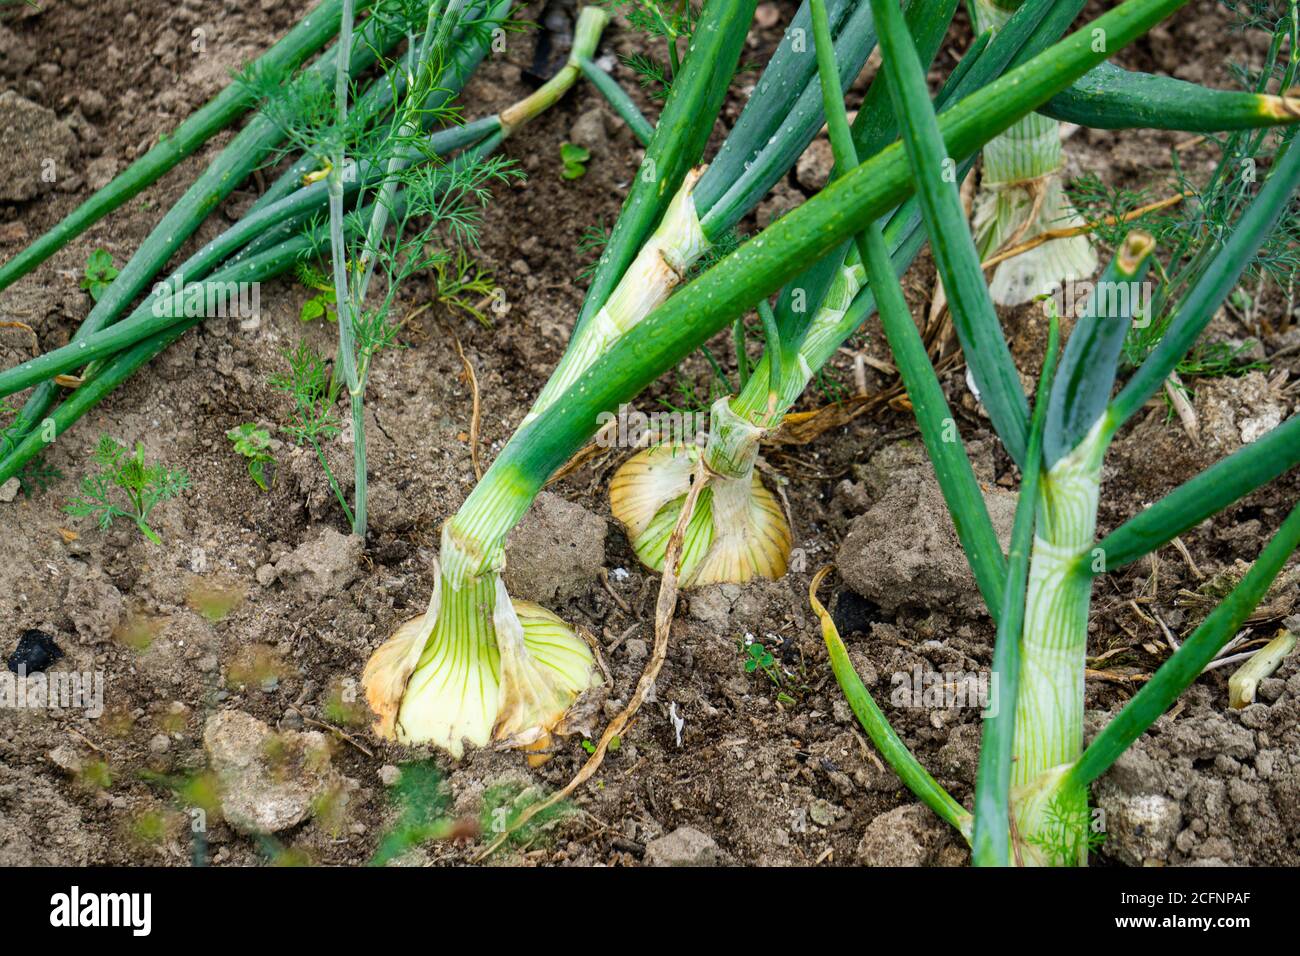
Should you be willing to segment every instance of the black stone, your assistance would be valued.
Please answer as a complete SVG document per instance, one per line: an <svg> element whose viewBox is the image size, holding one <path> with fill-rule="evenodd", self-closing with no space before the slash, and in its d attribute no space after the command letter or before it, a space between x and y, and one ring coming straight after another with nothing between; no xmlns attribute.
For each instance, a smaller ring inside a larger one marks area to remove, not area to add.
<svg viewBox="0 0 1300 956"><path fill-rule="evenodd" d="M869 634L871 624L886 620L877 604L848 589L843 589L837 593L831 615L837 629L842 637L847 637L852 634Z"/></svg>
<svg viewBox="0 0 1300 956"><path fill-rule="evenodd" d="M7 666L11 672L18 673L32 674L45 671L65 655L57 645L53 637L39 630L29 629L21 635L16 650L7 658Z"/></svg>

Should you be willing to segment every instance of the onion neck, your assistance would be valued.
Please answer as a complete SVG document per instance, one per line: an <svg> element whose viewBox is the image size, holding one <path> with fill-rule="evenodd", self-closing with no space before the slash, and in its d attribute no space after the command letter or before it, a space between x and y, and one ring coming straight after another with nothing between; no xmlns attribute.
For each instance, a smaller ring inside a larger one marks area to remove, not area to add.
<svg viewBox="0 0 1300 956"><path fill-rule="evenodd" d="M1094 544L1102 458L1107 444L1101 421L1072 452L1057 462L1043 478L1039 502L1039 521L1031 558L1022 643L1021 675L1017 706L1012 785L1029 786L1049 769L1074 762L1082 752L1085 655L1092 579L1085 563Z"/></svg>
<svg viewBox="0 0 1300 956"><path fill-rule="evenodd" d="M603 354L654 310L686 276L689 269L711 246L701 227L692 193L705 167L698 167L689 172L655 231L646 242L600 310L582 325L523 422L525 426L557 400Z"/></svg>
<svg viewBox="0 0 1300 956"><path fill-rule="evenodd" d="M774 356L771 349L766 350L762 359L753 371L747 384L731 402L731 408L737 417L765 430L775 429L804 391L815 374L839 348L843 340L842 322L857 295L866 283L866 273L855 249L850 251L839 271L830 284L820 306L796 343L784 343L779 356ZM772 394L769 388L769 363L774 360L782 361L779 394Z"/></svg>

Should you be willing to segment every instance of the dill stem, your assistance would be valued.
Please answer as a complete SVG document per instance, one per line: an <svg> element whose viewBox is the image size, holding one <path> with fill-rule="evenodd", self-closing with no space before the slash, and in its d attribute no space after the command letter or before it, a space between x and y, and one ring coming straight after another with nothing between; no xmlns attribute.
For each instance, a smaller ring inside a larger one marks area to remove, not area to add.
<svg viewBox="0 0 1300 956"><path fill-rule="evenodd" d="M354 333L356 305L349 292L344 231L344 191L342 177L346 158L344 141L340 138L335 142L328 179L328 191L333 284L338 311L339 357L352 408L354 467L354 511L349 515L353 533L364 537L366 525L366 447L362 392L359 386L356 364ZM344 0L335 83L337 122L336 137L341 137L347 121L349 72L354 16L354 0Z"/></svg>
<svg viewBox="0 0 1300 956"><path fill-rule="evenodd" d="M353 290L357 312L361 309L379 257L379 244L387 224L397 186L396 174L408 166L418 154L418 149L406 142L419 131L418 119L425 95L432 90L433 82L425 83L425 74L431 63L441 64L443 50L451 33L451 28L459 16L465 0L452 0L444 6L443 0L438 0L429 6L423 40L408 79L405 114L398 128L396 149L389 158L377 200L374 205L361 254L359 276ZM435 38L434 25L441 13L441 23Z"/></svg>

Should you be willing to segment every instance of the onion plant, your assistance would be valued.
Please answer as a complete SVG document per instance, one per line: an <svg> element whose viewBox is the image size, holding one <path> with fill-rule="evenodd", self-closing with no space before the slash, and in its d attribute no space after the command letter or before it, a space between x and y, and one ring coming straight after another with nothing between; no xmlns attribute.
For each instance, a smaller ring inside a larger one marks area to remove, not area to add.
<svg viewBox="0 0 1300 956"><path fill-rule="evenodd" d="M639 558L653 570L663 570L664 545L683 504L695 459L703 460L711 480L686 531L680 574L684 586L721 582L741 583L755 576L776 577L784 568L789 545L780 534L785 520L768 509L772 495L762 488L755 470L761 439L780 424L812 379L876 310L880 283L868 281L868 269L857 245L850 244L805 271L784 290L775 308L775 337L738 394L716 401L705 448L655 444L634 456L617 472L611 486L611 511L623 522ZM1242 138L1260 135L1269 125L1297 121L1291 100L1266 94L1217 91L1175 79L1129 74L1103 64L1051 99L1048 104L1070 103L1076 117L1106 128L1132 127L1149 114L1138 109L1140 91L1159 87L1163 122L1174 129L1197 113L1196 125L1205 129L1240 129ZM1046 45L1049 35L1064 28L1083 5L1032 0L1024 4L992 41L976 42L935 101L940 112L1005 68ZM958 339L965 347L973 378L996 421L1027 421L1027 408L1016 381L1005 374L1010 357L995 331L974 321L960 301L953 308ZM913 198L881 220L881 231L895 271L904 272L925 241L918 203ZM987 527L959 524L957 529L975 564L976 578L988 589L996 576L996 541ZM849 134L856 155L879 149L880 140L864 134L863 115L877 117L888 140L895 136L892 109L886 97L883 109L861 110ZM931 56L941 37L929 37L909 20L909 30L924 63ZM954 485L950 493L974 501L979 492L973 477ZM972 166L968 158L954 166L952 178L959 183ZM1024 449L1013 440L1008 447L1019 461ZM832 104L839 101L837 86L826 84ZM950 461L940 466L960 477L961 471ZM773 314L766 302L759 302L760 317ZM715 509L718 500L748 502ZM718 561L719 556L738 554L745 559ZM1001 354L998 364L983 357ZM882 83L868 93L885 92Z"/></svg>
<svg viewBox="0 0 1300 956"><path fill-rule="evenodd" d="M684 285L608 345L552 400L538 404L443 531L441 561L429 610L382 646L368 664L363 678L371 705L380 716L379 731L407 741L431 741L454 753L491 740L538 746L562 726L564 710L590 679L574 681L541 656L526 657L525 626L500 581L504 538L548 479L596 429L599 414L617 407L753 305L906 199L914 185L902 147L896 144L885 148ZM1076 34L998 80L983 86L947 111L939 124L950 154L963 159L1105 59L1085 34ZM736 34L726 54L733 60L748 22L727 23L732 10L715 3L705 7L692 49L671 92L646 159L661 157L677 136L674 103L698 89L692 71L710 72L725 47L705 39ZM1130 0L1091 25L1106 32L1112 52L1132 40L1182 4L1179 0ZM597 315L602 301L589 295L586 315ZM820 83L806 87L820 107ZM692 196L698 203L705 179L701 177ZM712 210L699 217L705 235Z"/></svg>
<svg viewBox="0 0 1300 956"><path fill-rule="evenodd" d="M749 26L754 4L713 1L695 21L687 57L676 76L635 182L596 269L567 350L507 448L515 448L528 427L560 400L593 364L640 324L792 165L822 124L814 65L801 49L808 13L802 9L758 82L756 92L712 164L697 168ZM492 739L543 750L571 703L592 681L590 652L571 631L563 650L586 663L583 673L563 669L527 644L526 604L512 601L501 582L505 538L541 488L525 491L500 482L498 467L489 473L443 529L434 597L425 616L402 627L372 658L363 676L371 706L380 715L379 732L410 742L432 742L459 756L466 740L481 747ZM865 4L838 3L834 7L835 42L846 81L860 69L875 43L872 16Z"/></svg>
<svg viewBox="0 0 1300 956"><path fill-rule="evenodd" d="M898 286L878 229L870 228L861 243L884 326L952 516L998 629L992 669L999 696L995 715L986 719L973 812L959 806L912 757L859 680L827 613L812 594L836 676L864 727L908 787L970 841L976 865L1072 865L1085 863L1091 837L1087 787L1178 697L1245 621L1300 541L1300 505L1292 510L1241 582L1085 749L1083 738L1083 691L1089 605L1093 579L1140 558L1300 463L1300 416L1194 478L1099 541L1095 537L1102 462L1113 436L1149 399L1200 335L1289 207L1300 180L1300 155L1289 136L1270 175L1177 303L1163 339L1112 398L1124 337L1144 299L1139 294L1155 242L1136 231L1119 247L1057 362L1055 312L1032 415L992 415L995 430L1022 467L1022 484L1008 557L1002 554L974 479L937 379ZM962 342L969 362L1001 366L1004 380L1017 381L1004 345L980 267L975 237L967 231L956 185L944 173L948 152L928 97L921 61L891 0L872 0L880 26L883 66L903 134L936 264L956 313L965 312L985 337Z"/></svg>

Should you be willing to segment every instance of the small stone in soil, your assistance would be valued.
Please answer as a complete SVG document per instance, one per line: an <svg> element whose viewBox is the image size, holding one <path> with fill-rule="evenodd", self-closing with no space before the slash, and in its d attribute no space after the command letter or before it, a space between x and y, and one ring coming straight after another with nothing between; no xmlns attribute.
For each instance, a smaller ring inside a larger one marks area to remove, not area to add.
<svg viewBox="0 0 1300 956"><path fill-rule="evenodd" d="M853 634L868 634L872 623L880 622L884 620L880 607L875 603L847 588L838 592L832 613L832 618L841 636L847 637Z"/></svg>
<svg viewBox="0 0 1300 956"><path fill-rule="evenodd" d="M718 847L711 837L691 827L681 827L668 834L651 841L646 845L645 865L653 867L680 867L713 866L717 864L719 856Z"/></svg>
<svg viewBox="0 0 1300 956"><path fill-rule="evenodd" d="M63 652L57 645L53 637L39 630L29 629L21 635L16 650L7 658L7 666L11 672L27 674L43 672L64 656Z"/></svg>

